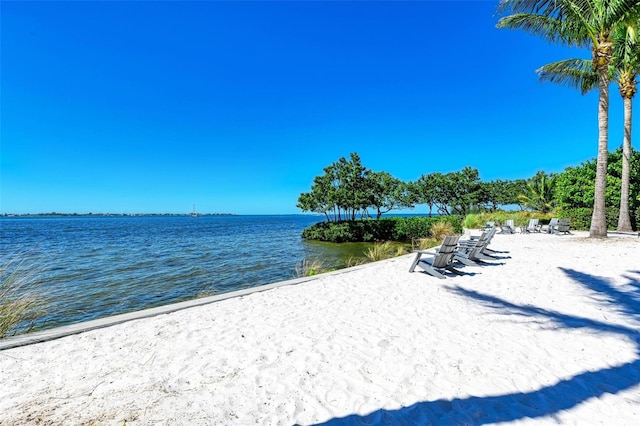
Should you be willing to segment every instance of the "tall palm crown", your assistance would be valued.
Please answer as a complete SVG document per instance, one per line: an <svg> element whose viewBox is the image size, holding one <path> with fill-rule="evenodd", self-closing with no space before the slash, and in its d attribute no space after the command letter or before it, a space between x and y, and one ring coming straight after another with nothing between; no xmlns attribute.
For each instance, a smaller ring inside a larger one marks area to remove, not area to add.
<svg viewBox="0 0 640 426"><path fill-rule="evenodd" d="M637 91L636 84L636 79L640 72L640 16L635 16L628 20L623 22L616 27L614 33L615 44L614 51L613 64L617 71L620 93L623 98L632 98Z"/></svg>
<svg viewBox="0 0 640 426"><path fill-rule="evenodd" d="M591 48L593 70L597 73L599 92L599 108L598 112L599 130L594 206L590 232L590 237L606 237L607 231L605 212L605 194L608 145L609 66L613 57L614 40L613 33L616 25L632 16L638 16L640 0L502 0L497 11L513 13L500 19L497 28L521 29L539 36L553 43L562 43L572 46Z"/></svg>

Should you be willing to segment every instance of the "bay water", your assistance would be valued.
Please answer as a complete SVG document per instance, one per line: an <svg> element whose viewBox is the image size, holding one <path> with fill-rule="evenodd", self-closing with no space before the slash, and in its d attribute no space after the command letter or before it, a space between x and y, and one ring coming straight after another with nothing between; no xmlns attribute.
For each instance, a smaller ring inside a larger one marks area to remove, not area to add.
<svg viewBox="0 0 640 426"><path fill-rule="evenodd" d="M336 244L307 242L300 237L304 228L324 219L320 216L298 215L276 215L272 216L104 216L0 217L0 267L9 264L14 257L20 259L42 283L40 289L47 302L47 312L36 325L36 329L44 329L247 288L295 278L297 264L305 259L321 259L326 267L342 265L349 256L361 256L368 246L361 244Z"/></svg>

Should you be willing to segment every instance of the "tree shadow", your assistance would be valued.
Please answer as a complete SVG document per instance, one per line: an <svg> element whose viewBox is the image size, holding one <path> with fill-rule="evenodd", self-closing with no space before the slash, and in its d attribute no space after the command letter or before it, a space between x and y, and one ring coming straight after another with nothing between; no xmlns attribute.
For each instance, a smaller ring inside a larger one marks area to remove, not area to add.
<svg viewBox="0 0 640 426"><path fill-rule="evenodd" d="M353 415L332 419L318 425L378 425L453 424L478 425L519 420L527 418L538 418L557 415L562 411L573 408L590 399L599 397L605 394L615 394L640 384L640 329L633 328L528 305L518 305L498 297L456 287L448 290L464 297L472 299L491 308L500 310L505 315L521 315L547 321L557 328L587 328L599 333L613 334L629 340L636 345L636 359L621 365L582 373L543 388L528 392L518 392L494 396L458 398L419 402L396 410L381 409L367 415ZM628 271L623 277L629 281L622 286L613 286L607 279L583 273L572 269L560 268L572 280L590 290L596 301L636 320L640 320L640 271Z"/></svg>

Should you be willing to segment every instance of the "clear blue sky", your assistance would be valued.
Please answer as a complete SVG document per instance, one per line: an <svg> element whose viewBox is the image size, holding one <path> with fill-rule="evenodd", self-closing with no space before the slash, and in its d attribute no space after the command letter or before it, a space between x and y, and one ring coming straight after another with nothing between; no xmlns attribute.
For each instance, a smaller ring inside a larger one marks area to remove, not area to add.
<svg viewBox="0 0 640 426"><path fill-rule="evenodd" d="M300 192L306 192L325 166L356 151L366 167L409 181L428 173L457 171L468 165L478 169L483 180L529 178L539 170L556 173L597 156L597 94L582 96L573 89L539 82L534 70L543 64L571 57L589 57L589 52L554 46L522 32L496 29L496 1L346 1L54 2L1 2L1 213L74 212L150 213L154 212L189 213L195 205L199 212L229 212L239 214L273 214L300 213L295 206ZM615 86L611 87L610 150L622 145L622 103ZM427 212L426 206L417 206L415 213Z"/></svg>

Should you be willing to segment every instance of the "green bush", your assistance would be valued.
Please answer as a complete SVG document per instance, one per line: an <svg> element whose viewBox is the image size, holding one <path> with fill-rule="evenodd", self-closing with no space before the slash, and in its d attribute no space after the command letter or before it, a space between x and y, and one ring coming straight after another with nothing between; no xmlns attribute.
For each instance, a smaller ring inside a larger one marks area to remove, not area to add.
<svg viewBox="0 0 640 426"><path fill-rule="evenodd" d="M395 229L394 240L399 241L411 241L414 239L424 238L430 234L431 227L436 223L441 222L449 223L457 234L462 234L462 216L440 216L438 217L421 217L395 218L397 221Z"/></svg>
<svg viewBox="0 0 640 426"><path fill-rule="evenodd" d="M435 223L442 222L449 223L457 234L462 234L462 218L458 216L426 217L417 217L392 217L380 219L364 219L352 221L330 222L323 222L317 223L305 229L302 233L302 238L310 240L324 241L340 243L347 242L410 241L428 236L431 228Z"/></svg>
<svg viewBox="0 0 640 426"><path fill-rule="evenodd" d="M566 208L559 211L557 217L562 218L567 218L571 219L571 228L579 230L590 230L593 208L574 208L572 209ZM610 230L614 230L617 228L619 215L619 207L607 207L605 212L607 227ZM633 224L633 217L632 222Z"/></svg>

